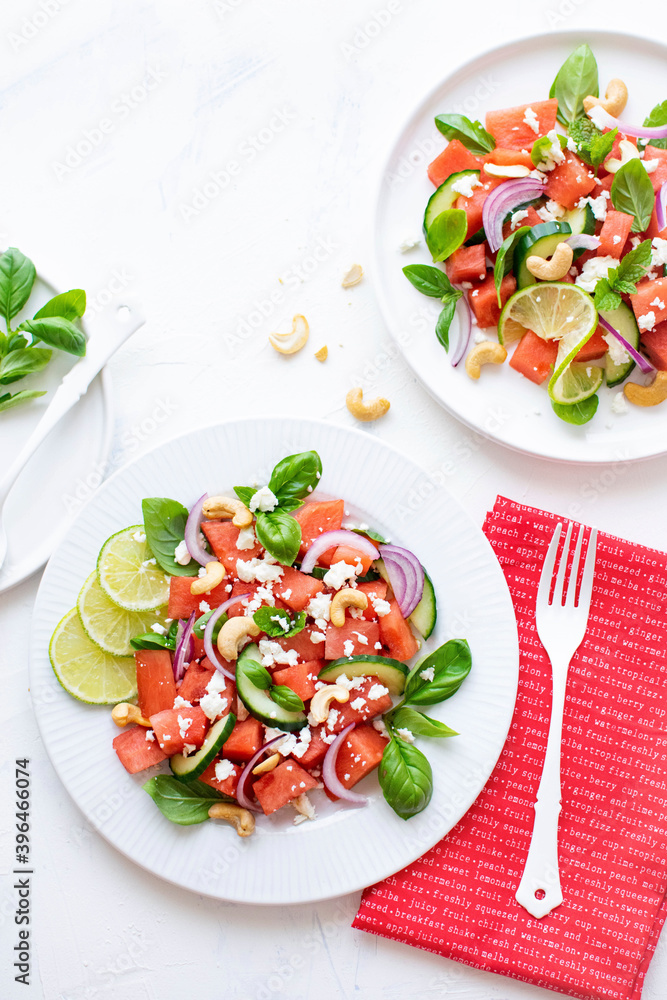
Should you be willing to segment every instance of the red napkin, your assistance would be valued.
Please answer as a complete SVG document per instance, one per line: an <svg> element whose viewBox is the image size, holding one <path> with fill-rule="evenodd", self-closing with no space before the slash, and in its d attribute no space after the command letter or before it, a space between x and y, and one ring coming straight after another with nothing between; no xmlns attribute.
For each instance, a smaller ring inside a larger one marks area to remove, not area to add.
<svg viewBox="0 0 667 1000"><path fill-rule="evenodd" d="M594 587L587 634L569 669L562 752L563 803L559 829L559 858L564 903L539 921L531 916L514 899L526 858L533 821L533 808L546 747L551 697L551 667L536 632L534 609L540 571L554 525L562 518L499 497L483 528L505 573L514 602L520 641L520 681L511 731L493 775L472 807L448 836L410 867L365 891L354 926L478 967L587 1000L638 1000L667 910L667 554L599 533Z"/></svg>

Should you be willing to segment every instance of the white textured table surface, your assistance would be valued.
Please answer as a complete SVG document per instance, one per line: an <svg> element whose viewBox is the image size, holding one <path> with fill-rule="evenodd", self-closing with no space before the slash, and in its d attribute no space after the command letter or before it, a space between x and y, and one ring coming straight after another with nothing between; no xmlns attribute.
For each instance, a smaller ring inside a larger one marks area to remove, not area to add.
<svg viewBox="0 0 667 1000"><path fill-rule="evenodd" d="M393 402L388 416L367 430L415 457L430 477L449 486L480 523L497 493L572 515L639 542L667 548L663 498L667 459L601 468L563 467L511 453L474 436L436 406L398 357L374 302L371 268L361 285L345 292L339 282L349 263L370 261L371 211L379 170L394 133L417 100L455 64L512 36L591 27L665 34L663 3L646 0L639 9L619 0L516 0L455 5L436 0L319 3L314 0L96 0L16 0L0 14L2 241L25 249L57 281L86 288L94 306L104 304L110 292L130 292L141 299L149 322L111 362L116 409L113 467L189 427L240 414L312 415L351 425L343 397L352 383L379 390ZM2 806L0 810L0 996L77 1000L159 1000L193 995L251 1000L276 996L365 998L440 997L487 1000L554 995L349 929L359 899L356 895L313 906L266 909L219 903L177 890L134 867L93 832L66 796L46 756L32 716L24 645L38 578L0 597L0 656L9 711L1 728ZM17 986L12 979L15 892L11 889L10 762L25 755L33 761L33 985ZM309 317L313 349L327 342L330 360L320 366L308 351L282 359L268 346L267 335L298 311ZM667 998L667 947L663 938L645 985L647 1000Z"/></svg>

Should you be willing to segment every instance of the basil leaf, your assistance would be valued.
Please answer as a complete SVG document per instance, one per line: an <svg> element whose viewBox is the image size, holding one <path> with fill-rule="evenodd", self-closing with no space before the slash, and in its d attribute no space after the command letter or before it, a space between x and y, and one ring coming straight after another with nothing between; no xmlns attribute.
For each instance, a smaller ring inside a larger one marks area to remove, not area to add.
<svg viewBox="0 0 667 1000"><path fill-rule="evenodd" d="M653 108L648 117L644 121L642 125L652 127L659 127L667 124L667 100L658 104ZM667 149L667 138L656 138L650 140L650 145L663 149ZM643 141L648 144L646 140Z"/></svg>
<svg viewBox="0 0 667 1000"><path fill-rule="evenodd" d="M546 160L546 155L552 144L551 140L548 136L544 136L534 141L531 151L531 161L536 168Z"/></svg>
<svg viewBox="0 0 667 1000"><path fill-rule="evenodd" d="M385 747L379 768L378 777L385 799L398 816L406 820L419 813L429 804L433 792L432 770L427 758L414 746L392 736Z"/></svg>
<svg viewBox="0 0 667 1000"><path fill-rule="evenodd" d="M373 529L367 528L352 528L351 530L355 533L365 536L381 544L387 544L387 540Z"/></svg>
<svg viewBox="0 0 667 1000"><path fill-rule="evenodd" d="M164 572L172 576L197 576L200 564L191 559L185 567L177 563L174 558L174 552L179 543L184 540L185 527L189 511L179 502L168 498L147 498L142 501L144 525L148 545L153 555Z"/></svg>
<svg viewBox="0 0 667 1000"><path fill-rule="evenodd" d="M276 559L283 565L292 565L298 553L301 542L301 528L298 522L288 513L277 508L270 512L257 512L255 527L256 535L261 545Z"/></svg>
<svg viewBox="0 0 667 1000"><path fill-rule="evenodd" d="M18 248L10 248L0 255L0 312L4 317L9 328L10 321L23 307L27 301L32 290L36 275L35 265Z"/></svg>
<svg viewBox="0 0 667 1000"><path fill-rule="evenodd" d="M436 128L450 141L457 138L470 152L476 155L483 155L493 150L496 145L494 137L483 127L479 121L472 121L465 116L454 113L437 115L435 119Z"/></svg>
<svg viewBox="0 0 667 1000"><path fill-rule="evenodd" d="M271 676L266 668L256 661L247 659L244 664L243 673L250 681L254 686L262 690L269 690L272 686Z"/></svg>
<svg viewBox="0 0 667 1000"><path fill-rule="evenodd" d="M465 238L467 230L467 217L465 211L458 209L449 209L439 214L431 224L426 234L426 243L434 262L442 262L461 246Z"/></svg>
<svg viewBox="0 0 667 1000"><path fill-rule="evenodd" d="M291 637L302 631L306 623L306 612L302 611L295 615L292 620L288 611L271 607L261 607L253 615L254 622L261 630L271 637ZM285 627L280 623L285 622Z"/></svg>
<svg viewBox="0 0 667 1000"><path fill-rule="evenodd" d="M451 324L455 314L456 303L463 293L456 292L451 295L443 296L443 307L438 317L435 329L437 339L442 345L447 352L449 348L449 332Z"/></svg>
<svg viewBox="0 0 667 1000"><path fill-rule="evenodd" d="M427 705L438 703L451 697L459 688L471 670L471 656L468 641L460 639L452 639L441 646L412 668L406 680L403 703ZM434 671L433 681L423 677L422 673L432 667Z"/></svg>
<svg viewBox="0 0 667 1000"><path fill-rule="evenodd" d="M430 297L442 298L445 294L453 294L455 290L444 272L437 268L430 265L408 265L402 269L404 274L417 290Z"/></svg>
<svg viewBox="0 0 667 1000"><path fill-rule="evenodd" d="M599 96L598 69L596 59L588 44L584 43L572 52L560 68L550 91L550 97L556 97L558 101L558 120L565 126L584 115L583 99L588 95Z"/></svg>
<svg viewBox="0 0 667 1000"><path fill-rule="evenodd" d="M651 240L647 238L624 256L614 271L615 279L611 285L621 291L625 290L618 287L619 282L625 282L636 283L643 278L651 267L652 257L652 249ZM636 293L636 287L632 287L628 294Z"/></svg>
<svg viewBox="0 0 667 1000"><path fill-rule="evenodd" d="M412 708L406 706L400 708L392 718L390 723L393 730L407 729L414 735L433 737L450 737L460 735L448 726L417 711Z"/></svg>
<svg viewBox="0 0 667 1000"><path fill-rule="evenodd" d="M303 711L305 707L302 700L290 687L283 685L272 685L270 691L270 695L273 701L281 708L286 711L295 712Z"/></svg>
<svg viewBox="0 0 667 1000"><path fill-rule="evenodd" d="M53 317L61 317L70 320L83 317L86 307L86 292L81 289L73 289L57 295L51 299L35 313L34 319Z"/></svg>
<svg viewBox="0 0 667 1000"><path fill-rule="evenodd" d="M161 649L174 650L176 646L175 638L170 637L169 634L163 636L154 632L149 632L134 637L130 639L130 643L133 649L137 650L150 649L160 650Z"/></svg>
<svg viewBox="0 0 667 1000"><path fill-rule="evenodd" d="M210 611L205 613L197 619L193 627L193 634L198 638L203 640L206 625L209 619L217 609L214 608ZM215 624L212 631L212 639L216 642L220 630L225 622L228 620L228 615L223 612Z"/></svg>
<svg viewBox="0 0 667 1000"><path fill-rule="evenodd" d="M576 425L582 425L590 421L597 411L599 401L597 395L593 395L578 403L572 404L560 404L552 401L552 407L556 415L565 422Z"/></svg>
<svg viewBox="0 0 667 1000"><path fill-rule="evenodd" d="M234 487L234 490L240 500L247 506L248 506L252 497L257 490L251 487Z"/></svg>
<svg viewBox="0 0 667 1000"><path fill-rule="evenodd" d="M207 820L209 807L219 801L234 801L229 797L223 795L210 786L198 780L183 782L170 775L157 775L146 782L142 787L149 794L165 817L171 821L180 825L189 825L198 824Z"/></svg>
<svg viewBox="0 0 667 1000"><path fill-rule="evenodd" d="M614 142L618 134L618 129L614 128L610 132L601 134L592 138L590 145L590 154L591 164L597 169L610 153L614 144Z"/></svg>
<svg viewBox="0 0 667 1000"><path fill-rule="evenodd" d="M51 350L31 347L29 348L17 349L6 355L0 364L0 385L6 385L18 380L29 374L41 371L48 363L53 355Z"/></svg>
<svg viewBox="0 0 667 1000"><path fill-rule="evenodd" d="M29 343L28 339L21 334L17 333L8 338L5 338L6 342L6 351L7 353L28 347Z"/></svg>
<svg viewBox="0 0 667 1000"><path fill-rule="evenodd" d="M40 340L52 347L59 349L76 356L84 356L86 352L86 341L83 333L70 320L59 317L50 317L42 319L27 320L21 323L18 329L29 332L35 340Z"/></svg>
<svg viewBox="0 0 667 1000"><path fill-rule="evenodd" d="M530 230L530 226L522 226L508 236L503 242L498 251L494 268L494 280L497 296L498 305L502 308L501 293L501 287L504 277L512 270L515 247L519 239Z"/></svg>
<svg viewBox="0 0 667 1000"><path fill-rule="evenodd" d="M34 391L24 390L12 395L8 393L0 396L0 412L5 411L29 399L36 398L45 395L47 391Z"/></svg>
<svg viewBox="0 0 667 1000"><path fill-rule="evenodd" d="M607 311L613 311L621 305L622 300L620 295L612 290L610 283L608 279L603 278L598 281L595 287L594 301L595 307L598 312Z"/></svg>
<svg viewBox="0 0 667 1000"><path fill-rule="evenodd" d="M310 451L289 456L281 460L273 470L268 486L280 502L292 500L301 500L317 488L322 472L322 464L319 454L315 451Z"/></svg>
<svg viewBox="0 0 667 1000"><path fill-rule="evenodd" d="M620 168L615 174L611 189L611 198L614 208L618 211L634 216L634 220L631 228L633 232L642 232L647 228L650 222L655 202L655 197L651 181L642 162L638 159L631 159Z"/></svg>

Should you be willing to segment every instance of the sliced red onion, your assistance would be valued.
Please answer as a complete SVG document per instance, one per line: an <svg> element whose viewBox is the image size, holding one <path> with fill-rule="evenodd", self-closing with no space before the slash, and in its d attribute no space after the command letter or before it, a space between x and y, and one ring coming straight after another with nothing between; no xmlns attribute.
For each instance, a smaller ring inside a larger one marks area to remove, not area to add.
<svg viewBox="0 0 667 1000"><path fill-rule="evenodd" d="M181 680L185 673L186 665L191 661L194 650L193 629L196 618L196 614L193 610L176 644L173 666L174 678L177 681Z"/></svg>
<svg viewBox="0 0 667 1000"><path fill-rule="evenodd" d="M622 121L614 117L603 108L598 105L592 108L587 112L588 116L595 125L600 128L607 127L611 129L616 128L625 135L640 138L667 138L667 125L655 127L641 126L636 126Z"/></svg>
<svg viewBox="0 0 667 1000"><path fill-rule="evenodd" d="M660 232L667 227L667 181L662 184L662 185L657 194L655 208L658 227Z"/></svg>
<svg viewBox="0 0 667 1000"><path fill-rule="evenodd" d="M582 234L578 234L565 238L564 242L568 244L573 250L577 249L592 250L597 249L600 245L600 240L596 235Z"/></svg>
<svg viewBox="0 0 667 1000"><path fill-rule="evenodd" d="M345 788L339 779L336 772L336 762L341 745L351 730L355 729L356 723L351 723L339 733L328 749L322 765L322 779L330 793L339 798L357 805L366 805L368 801L366 797Z"/></svg>
<svg viewBox="0 0 667 1000"><path fill-rule="evenodd" d="M381 545L379 551L387 571L390 583L403 618L408 618L422 598L424 586L424 571L420 562L414 554L405 548L393 545Z"/></svg>
<svg viewBox="0 0 667 1000"><path fill-rule="evenodd" d="M290 734L286 733L281 736L275 737L263 745L253 756L245 766L239 778L236 791L236 798L239 804L244 808L257 813L262 811L249 796L246 786L252 775L252 770L265 752L269 748Z"/></svg>
<svg viewBox="0 0 667 1000"><path fill-rule="evenodd" d="M463 305L463 309L459 311L459 320L460 326L458 343L452 353L450 361L452 366L455 367L459 364L467 352L472 333L472 312L465 291L464 292L460 301Z"/></svg>
<svg viewBox="0 0 667 1000"><path fill-rule="evenodd" d="M204 567L211 559L211 554L204 549L199 540L200 528L202 516L202 509L204 502L208 497L208 493L204 493L196 502L191 509L187 520L184 534L186 546L191 557Z"/></svg>
<svg viewBox="0 0 667 1000"><path fill-rule="evenodd" d="M644 374L654 373L656 371L655 367L638 352L618 331L601 316L599 316L599 323L619 341Z"/></svg>
<svg viewBox="0 0 667 1000"><path fill-rule="evenodd" d="M235 680L235 675L228 670L219 660L213 645L213 632L215 624L224 612L230 607L251 594L247 593L232 597L217 608L208 620L205 627L203 640L206 654L211 663L228 679Z"/></svg>
<svg viewBox="0 0 667 1000"><path fill-rule="evenodd" d="M533 200L544 194L545 188L544 183L535 178L527 177L520 179L505 181L493 190L486 198L483 205L483 226L491 251L495 252L499 249L503 241L502 229L504 220L507 214L525 202Z"/></svg>
<svg viewBox="0 0 667 1000"><path fill-rule="evenodd" d="M319 557L329 549L341 546L348 546L356 549L375 560L378 556L376 546L366 538L351 531L342 529L325 532L319 536L309 547L301 563L301 572L310 574L315 566Z"/></svg>

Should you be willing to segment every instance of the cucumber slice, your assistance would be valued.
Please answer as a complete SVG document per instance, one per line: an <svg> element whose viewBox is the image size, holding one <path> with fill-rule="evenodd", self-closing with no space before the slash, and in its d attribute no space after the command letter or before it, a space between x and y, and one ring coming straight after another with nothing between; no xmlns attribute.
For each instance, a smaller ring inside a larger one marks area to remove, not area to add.
<svg viewBox="0 0 667 1000"><path fill-rule="evenodd" d="M417 629L425 640L430 636L434 629L437 617L437 607L435 593L432 582L425 570L424 573L424 589L421 599L408 619Z"/></svg>
<svg viewBox="0 0 667 1000"><path fill-rule="evenodd" d="M468 247L476 245L485 242L486 238L485 230L481 226L471 237L465 241L464 246Z"/></svg>
<svg viewBox="0 0 667 1000"><path fill-rule="evenodd" d="M454 184L463 178L471 175L478 181L481 171L467 170L452 174L434 193L428 201L424 216L423 227L425 234L437 216L443 212L451 209L454 203L459 196L458 192L452 190Z"/></svg>
<svg viewBox="0 0 667 1000"><path fill-rule="evenodd" d="M266 725L289 732L299 730L307 724L306 715L302 712L291 712L282 708L271 699L268 691L259 688L253 684L246 672L246 668L249 663L261 664L261 657L257 645L251 644L243 649L237 661L236 674L237 693L250 713Z"/></svg>
<svg viewBox="0 0 667 1000"><path fill-rule="evenodd" d="M392 695L399 695L403 692L408 671L407 666L401 661L389 658L370 655L358 655L351 657L343 657L328 664L318 673L318 679L327 682L333 682L344 673L347 677L376 676L387 688Z"/></svg>
<svg viewBox="0 0 667 1000"><path fill-rule="evenodd" d="M563 221L569 224L572 230L572 235L579 235L584 234L591 235L595 233L596 223L595 217L590 205L586 204L583 208L575 208L568 211L565 215ZM577 248L573 254L574 261L585 252L583 248Z"/></svg>
<svg viewBox="0 0 667 1000"><path fill-rule="evenodd" d="M177 754L170 758L170 766L172 771L177 777L187 781L195 780L202 774L215 758L226 741L230 736L236 722L235 714L231 713L215 722L210 728L202 746L196 753L186 757L182 754Z"/></svg>
<svg viewBox="0 0 667 1000"><path fill-rule="evenodd" d="M535 226L518 241L514 254L513 270L516 277L518 289L536 283L537 279L527 268L526 261L529 256L539 256L546 259L551 256L560 242L572 233L570 225L565 222L548 222Z"/></svg>
<svg viewBox="0 0 667 1000"><path fill-rule="evenodd" d="M638 349L640 334L633 311L626 304L622 303L617 310L600 312L600 316L616 329L634 348ZM612 362L608 353L605 362L605 374L607 386L612 387L618 385L628 376L635 366L635 362L630 358L625 363L618 365Z"/></svg>

